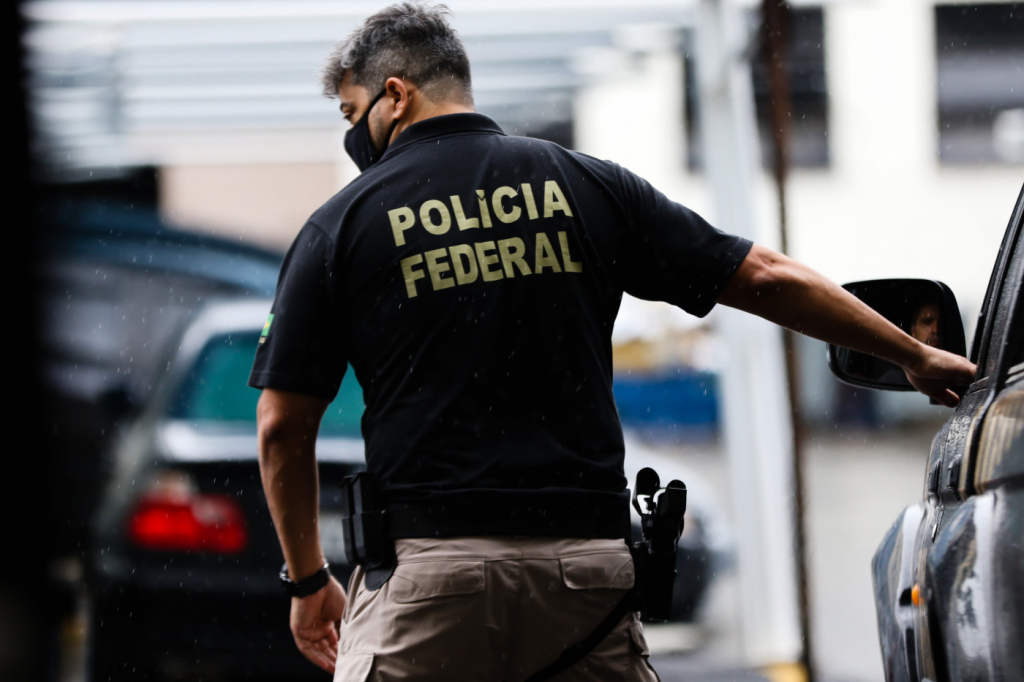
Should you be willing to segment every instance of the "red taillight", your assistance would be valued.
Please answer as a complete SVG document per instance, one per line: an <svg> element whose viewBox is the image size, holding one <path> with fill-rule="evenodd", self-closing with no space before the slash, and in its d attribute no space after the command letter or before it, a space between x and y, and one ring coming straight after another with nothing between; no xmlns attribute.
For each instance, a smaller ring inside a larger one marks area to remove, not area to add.
<svg viewBox="0 0 1024 682"><path fill-rule="evenodd" d="M129 520L128 531L130 540L137 546L148 549L167 551L196 551L220 553L237 553L244 549L248 540L243 512L237 501L228 495L197 493L192 486L181 485L181 477L170 486L165 473L138 502Z"/></svg>

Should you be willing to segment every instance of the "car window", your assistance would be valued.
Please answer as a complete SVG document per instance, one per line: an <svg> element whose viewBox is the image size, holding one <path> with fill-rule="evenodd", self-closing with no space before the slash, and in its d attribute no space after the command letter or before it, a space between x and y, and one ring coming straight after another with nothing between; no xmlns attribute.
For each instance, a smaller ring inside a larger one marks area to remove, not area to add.
<svg viewBox="0 0 1024 682"><path fill-rule="evenodd" d="M259 331L249 333L225 334L212 339L205 345L193 367L179 387L171 403L170 417L207 424L220 422L226 425L244 425L255 429L256 407L261 392L246 386L259 340ZM321 435L360 437L360 422L364 409L362 390L350 369L336 397L326 410L320 429Z"/></svg>
<svg viewBox="0 0 1024 682"><path fill-rule="evenodd" d="M1012 288L1006 291L1005 284L1008 279L1007 275L1015 269L1010 266L1014 254L1019 258L1021 249L1016 248L1021 239L1024 220L1024 187L1022 187L1007 229L1005 233L989 279L979 315L969 358L979 366L979 379L987 379L995 368L998 358L998 345L993 342L993 331L999 326L992 323L1002 298L1003 300L1001 319L1004 328L1009 312L1007 305L1012 295ZM1000 342L1005 334L1000 333ZM1017 271L1021 264L1017 262Z"/></svg>
<svg viewBox="0 0 1024 682"><path fill-rule="evenodd" d="M1019 379L1024 370L1024 323L1024 283L1024 263L1018 272L1018 278L1013 288L1017 290L1015 309L1012 313L1013 317L1009 321L1005 342L1007 357L1004 365L1006 373L1014 375ZM1020 250L1024 253L1024 244ZM1020 259L1024 262L1024 256Z"/></svg>
<svg viewBox="0 0 1024 682"><path fill-rule="evenodd" d="M1011 328L1007 331L1008 337L1006 341L1008 355L1005 365L1008 374L1020 375L1024 370L1024 327L1021 323L1024 319L1024 284L1018 284L1018 296L1016 304L1016 311L1011 321Z"/></svg>
<svg viewBox="0 0 1024 682"><path fill-rule="evenodd" d="M1009 333L1009 320L1012 313L1011 307L1017 290L1020 286L1022 271L1024 267L1024 249L1021 244L1024 233L1019 231L1010 256L1010 262L998 290L998 295L992 313L991 330L986 348L982 376L990 376L996 371L1001 349Z"/></svg>

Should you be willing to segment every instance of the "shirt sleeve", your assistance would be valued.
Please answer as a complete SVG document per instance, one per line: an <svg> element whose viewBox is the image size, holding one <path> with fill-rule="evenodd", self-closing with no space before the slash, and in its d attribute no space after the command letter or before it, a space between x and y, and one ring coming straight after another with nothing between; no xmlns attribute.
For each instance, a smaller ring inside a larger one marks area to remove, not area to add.
<svg viewBox="0 0 1024 682"><path fill-rule="evenodd" d="M332 275L334 244L317 225L308 221L296 238L284 259L270 316L260 339L248 384L256 388L273 388L333 400L344 376L347 365L341 310L337 304L339 297L334 290L336 280Z"/></svg>
<svg viewBox="0 0 1024 682"><path fill-rule="evenodd" d="M753 246L749 240L722 232L708 224L701 216L668 198L645 180L619 166L619 181L629 219L619 266L624 291L638 298L669 302L698 317L704 317L713 308L718 297Z"/></svg>

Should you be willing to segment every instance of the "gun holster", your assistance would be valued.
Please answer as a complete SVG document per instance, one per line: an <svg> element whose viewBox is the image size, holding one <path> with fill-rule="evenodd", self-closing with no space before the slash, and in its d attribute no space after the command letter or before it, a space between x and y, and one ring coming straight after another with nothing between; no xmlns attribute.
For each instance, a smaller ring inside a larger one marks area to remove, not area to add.
<svg viewBox="0 0 1024 682"><path fill-rule="evenodd" d="M639 471L632 503L641 517L642 539L629 546L635 569L634 586L627 591L616 606L586 638L566 648L559 658L528 678L525 682L543 682L568 669L596 648L630 611L640 610L643 619L649 621L668 621L671 615L672 596L676 572L676 557L678 542L682 532L687 495L686 486L680 481L674 480L661 490L659 477L653 469L646 468Z"/></svg>
<svg viewBox="0 0 1024 682"><path fill-rule="evenodd" d="M371 590L376 590L386 583L393 573L397 562L393 540L388 537L386 530L386 512L382 509L373 478L368 472L361 472L345 478L342 483L342 520L344 545L347 561L363 568L365 586Z"/></svg>
<svg viewBox="0 0 1024 682"><path fill-rule="evenodd" d="M659 477L653 469L646 468L638 472L632 503L641 518L642 539L632 545L631 552L634 562L643 619L649 621L668 621L671 616L673 589L677 573L676 564L678 541L682 533L687 499L687 489L681 481L674 480L661 490Z"/></svg>

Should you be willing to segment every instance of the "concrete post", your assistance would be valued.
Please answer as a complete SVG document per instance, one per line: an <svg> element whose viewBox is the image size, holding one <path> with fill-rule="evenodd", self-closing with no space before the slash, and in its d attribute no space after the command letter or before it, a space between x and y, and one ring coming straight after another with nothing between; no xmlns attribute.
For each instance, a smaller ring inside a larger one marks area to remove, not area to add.
<svg viewBox="0 0 1024 682"><path fill-rule="evenodd" d="M762 320L733 310L722 310L718 320L729 353L722 377L723 429L736 508L741 619L744 651L749 664L761 665L797 661L801 652L795 574L792 508L792 432L784 369L781 330ZM728 0L701 0L696 38L697 74L705 171L714 193L718 227L760 242L770 241L754 206L759 153L748 50L748 29L741 7Z"/></svg>

